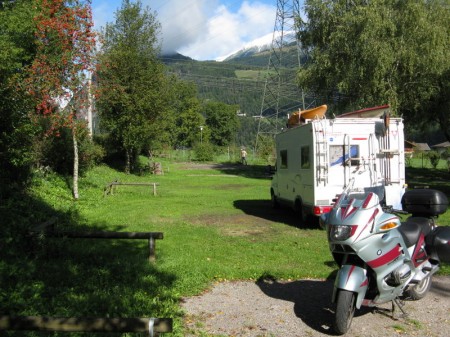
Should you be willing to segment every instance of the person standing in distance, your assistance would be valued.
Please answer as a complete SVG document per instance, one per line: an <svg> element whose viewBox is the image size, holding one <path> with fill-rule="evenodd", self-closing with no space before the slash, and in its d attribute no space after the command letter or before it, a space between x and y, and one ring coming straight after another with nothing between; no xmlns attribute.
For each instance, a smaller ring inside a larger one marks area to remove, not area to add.
<svg viewBox="0 0 450 337"><path fill-rule="evenodd" d="M243 165L247 165L247 161L246 159L247 153L245 149L246 148L241 148L241 162Z"/></svg>

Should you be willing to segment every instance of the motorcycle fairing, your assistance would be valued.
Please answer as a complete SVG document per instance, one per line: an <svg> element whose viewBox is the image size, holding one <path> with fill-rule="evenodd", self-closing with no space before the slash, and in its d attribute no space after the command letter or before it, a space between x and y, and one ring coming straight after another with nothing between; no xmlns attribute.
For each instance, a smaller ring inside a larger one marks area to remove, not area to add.
<svg viewBox="0 0 450 337"><path fill-rule="evenodd" d="M390 263L391 262L395 260L401 255L402 249L400 245L395 245L394 248L388 251L382 255L375 259L370 261L367 261L367 264L373 269L379 268Z"/></svg>
<svg viewBox="0 0 450 337"><path fill-rule="evenodd" d="M419 239L414 248L414 251L412 255L412 260L415 267L417 267L422 264L429 259L428 258L425 248L425 239L423 235L422 234L419 238Z"/></svg>
<svg viewBox="0 0 450 337"><path fill-rule="evenodd" d="M368 286L368 280L365 269L354 265L343 265L338 272L335 280L333 293L332 298L332 302L334 303L336 299L338 289L347 290L356 293L356 308L360 308L363 302Z"/></svg>

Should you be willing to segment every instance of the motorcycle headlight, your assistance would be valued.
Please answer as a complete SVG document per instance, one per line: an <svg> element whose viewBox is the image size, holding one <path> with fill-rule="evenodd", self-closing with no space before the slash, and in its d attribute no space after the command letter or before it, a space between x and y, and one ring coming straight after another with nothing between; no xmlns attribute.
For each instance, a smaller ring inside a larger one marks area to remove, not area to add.
<svg viewBox="0 0 450 337"><path fill-rule="evenodd" d="M351 237L354 233L356 229L357 226L351 225L332 225L331 227L330 225L330 230L329 237L330 241L344 241Z"/></svg>

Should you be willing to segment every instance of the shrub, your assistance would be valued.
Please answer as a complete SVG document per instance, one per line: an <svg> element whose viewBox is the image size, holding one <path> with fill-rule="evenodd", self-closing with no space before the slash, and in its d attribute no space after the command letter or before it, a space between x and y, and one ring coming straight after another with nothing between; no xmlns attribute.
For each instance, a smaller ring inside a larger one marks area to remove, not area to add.
<svg viewBox="0 0 450 337"><path fill-rule="evenodd" d="M441 157L439 152L435 151L429 151L427 155L433 168L436 169L439 163L440 157Z"/></svg>
<svg viewBox="0 0 450 337"><path fill-rule="evenodd" d="M213 160L214 156L214 149L213 145L207 142L202 142L204 143L198 143L194 145L194 149L195 159L199 161L209 161Z"/></svg>
<svg viewBox="0 0 450 337"><path fill-rule="evenodd" d="M83 172L94 167L96 165L100 164L104 158L106 154L105 149L100 145L96 143L89 138L85 138L81 143L79 147L80 169Z"/></svg>
<svg viewBox="0 0 450 337"><path fill-rule="evenodd" d="M48 166L51 170L60 174L73 174L73 163L74 157L73 148L72 129L61 127L57 136L45 137L35 144L36 156L36 167ZM84 132L80 132L78 136L79 164L79 173L82 174L88 169L101 162L105 155L105 151L101 145L94 143L85 130Z"/></svg>

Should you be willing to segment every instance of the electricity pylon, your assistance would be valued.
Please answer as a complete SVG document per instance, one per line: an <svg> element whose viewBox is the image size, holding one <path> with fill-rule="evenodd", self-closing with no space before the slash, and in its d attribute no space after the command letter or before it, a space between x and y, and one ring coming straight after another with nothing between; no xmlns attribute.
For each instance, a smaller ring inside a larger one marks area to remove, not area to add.
<svg viewBox="0 0 450 337"><path fill-rule="evenodd" d="M300 43L298 39L298 21L300 18L300 13L299 0L277 0L277 9L269 60L267 70L261 108L258 125L258 130L255 145L255 150L258 151L258 147L264 139L268 137L272 138L284 128L286 120L281 118L301 107L303 110L305 105L303 93L296 83L296 76L298 67L300 67Z"/></svg>

